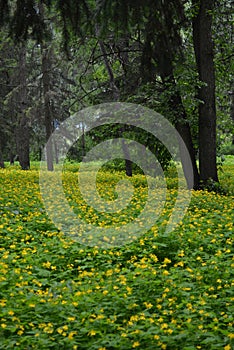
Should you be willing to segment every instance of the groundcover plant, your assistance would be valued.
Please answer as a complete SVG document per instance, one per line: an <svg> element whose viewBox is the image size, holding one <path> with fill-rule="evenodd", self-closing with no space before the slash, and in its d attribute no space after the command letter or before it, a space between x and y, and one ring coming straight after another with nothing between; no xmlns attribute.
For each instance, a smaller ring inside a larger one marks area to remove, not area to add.
<svg viewBox="0 0 234 350"><path fill-rule="evenodd" d="M173 350L214 349L234 350L233 314L234 290L233 221L234 213L233 194L220 194L204 191L193 191L191 202L186 214L174 231L165 234L164 230L176 196L176 187L174 179L168 179L167 200L160 217L152 228L142 236L124 246L107 249L85 246L60 232L48 218L41 199L38 180L39 174L37 169L22 171L13 166L0 171L0 307L0 349L85 349L90 350L169 349ZM75 165L69 165L64 173L63 180L67 199L77 215L99 226L111 225L112 220L120 225L131 220L142 208L147 193L144 175L135 175L131 180L135 188L131 205L125 208L120 219L111 214L100 216L85 204L79 192L75 187L77 177ZM115 196L114 185L122 174L99 171L98 186L100 193L110 200ZM233 166L228 167L229 175L222 175L230 190L233 185L232 179L234 172Z"/></svg>

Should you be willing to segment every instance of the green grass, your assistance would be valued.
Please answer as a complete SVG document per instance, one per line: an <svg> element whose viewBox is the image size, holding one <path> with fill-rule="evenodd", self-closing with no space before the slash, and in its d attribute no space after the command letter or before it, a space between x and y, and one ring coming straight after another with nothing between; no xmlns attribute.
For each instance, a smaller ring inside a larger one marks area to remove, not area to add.
<svg viewBox="0 0 234 350"><path fill-rule="evenodd" d="M165 206L160 218L149 232L130 243L121 247L106 249L82 245L60 232L48 218L40 196L38 181L38 164L34 163L31 171L20 171L17 165L0 171L0 311L0 349L56 349L119 350L140 349L201 350L234 349L234 333L233 328L234 302L233 217L234 219L233 188L234 165L231 157L224 165L220 175L221 184L228 190L229 195L221 195L204 191L193 192L192 199L186 215L174 231L165 234L165 227L176 197L177 192L173 189L174 179L168 179L171 185L167 193L168 202ZM68 199L79 216L97 225L111 225L111 220L118 220L113 216L99 216L83 203L75 185L77 175L73 165L69 165L64 175L64 183ZM134 220L141 210L146 194L146 180L142 175L136 175L132 180L135 190L132 205L128 206L118 219L121 227L121 220ZM106 172L100 174L99 190L105 198L115 198L114 186L121 175Z"/></svg>

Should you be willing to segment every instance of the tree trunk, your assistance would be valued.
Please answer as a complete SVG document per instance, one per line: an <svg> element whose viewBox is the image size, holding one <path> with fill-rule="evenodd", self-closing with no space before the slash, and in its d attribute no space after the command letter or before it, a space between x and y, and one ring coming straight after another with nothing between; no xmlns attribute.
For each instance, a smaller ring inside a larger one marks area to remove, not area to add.
<svg viewBox="0 0 234 350"><path fill-rule="evenodd" d="M188 188L191 189L198 189L199 187L199 175L197 166L196 161L195 152L192 139L191 131L188 122L182 122L177 122L175 126L177 130L184 142L188 151L192 164L193 172L193 178L190 178L190 174L188 171L189 167L188 162L188 160L184 154L182 154L182 149L184 148L180 148L181 150L181 155L183 171L186 179Z"/></svg>
<svg viewBox="0 0 234 350"><path fill-rule="evenodd" d="M57 165L59 163L58 150L57 144L55 139L54 141L54 148L55 162Z"/></svg>
<svg viewBox="0 0 234 350"><path fill-rule="evenodd" d="M20 167L21 165L22 170L28 170L30 167L29 144L29 131L28 118L26 114L27 102L27 80L26 57L26 49L25 44L21 44L20 48L19 57L19 99L18 104L19 108L18 113L18 124L16 130L16 139L17 151L19 159Z"/></svg>
<svg viewBox="0 0 234 350"><path fill-rule="evenodd" d="M85 156L86 152L85 138L85 134L84 123L85 122L81 121L82 130L81 141L82 153L81 151L82 156L82 160Z"/></svg>
<svg viewBox="0 0 234 350"><path fill-rule="evenodd" d="M10 153L9 157L10 165L14 165L14 164L15 158L14 160L15 157L13 153Z"/></svg>
<svg viewBox="0 0 234 350"><path fill-rule="evenodd" d="M200 179L204 185L211 179L216 182L218 182L216 155L216 116L215 93L215 78L214 59L212 35L212 12L214 5L214 0L203 0L197 1L193 0L193 6L199 6L197 15L193 18L193 41L197 67L200 81L202 82L202 86L199 88L198 97L201 101L199 108L199 159Z"/></svg>
<svg viewBox="0 0 234 350"><path fill-rule="evenodd" d="M193 176L192 180L188 171L188 161L187 157L183 153L183 148L179 143L181 154L181 159L184 175L186 179L188 189L198 189L199 185L199 174L197 166L191 131L186 111L183 104L182 99L178 90L175 79L174 74L174 67L173 63L174 53L173 49L171 47L171 43L168 37L169 34L163 30L157 34L156 45L152 53L157 64L157 69L160 76L165 89L170 90L168 95L168 99L167 101L169 110L173 114L174 118L174 124L178 132L183 140L189 154L190 160L192 164L193 172ZM159 28L162 27L162 23L156 21Z"/></svg>
<svg viewBox="0 0 234 350"><path fill-rule="evenodd" d="M5 168L4 162L2 154L2 150L0 148L0 168Z"/></svg>
<svg viewBox="0 0 234 350"><path fill-rule="evenodd" d="M46 135L46 151L47 169L52 172L54 168L53 163L53 146L52 141L50 137L51 137L53 131L52 120L50 101L50 73L49 75L51 64L50 65L50 60L51 50L43 45L41 46L42 58L42 80L43 84L44 106L44 112Z"/></svg>
<svg viewBox="0 0 234 350"><path fill-rule="evenodd" d="M230 116L234 125L234 88L231 92L231 101ZM233 146L234 144L234 136L233 134L232 141Z"/></svg>
<svg viewBox="0 0 234 350"><path fill-rule="evenodd" d="M168 99L168 104L170 109L176 117L175 127L178 132L183 140L185 144L189 154L192 165L193 171L193 176L192 180L188 171L188 160L182 152L183 148L184 147L180 147L181 153L181 158L184 175L186 179L187 185L189 189L199 189L199 174L196 162L195 152L193 144L192 136L190 127L180 94L179 94L174 77L173 70L173 65L171 60L165 53L161 65L159 61L160 75L162 80L165 85L169 83L171 89L171 93ZM167 52L165 47L164 49L166 53ZM161 47L163 49L163 43Z"/></svg>
<svg viewBox="0 0 234 350"><path fill-rule="evenodd" d="M195 152L193 144L191 131L190 126L188 122L186 112L183 105L181 97L177 91L176 84L173 80L174 89L175 93L171 95L169 103L171 110L177 113L178 117L175 123L176 130L177 130L183 140L184 144L185 144L190 157L190 160L192 164L193 172L193 178L190 177L191 174L188 171L189 167L188 162L189 161L186 156L183 152L183 148L179 143L181 154L181 158L184 175L186 179L188 188L191 189L199 189L199 175L197 166L196 161Z"/></svg>
<svg viewBox="0 0 234 350"><path fill-rule="evenodd" d="M128 145L126 143L124 138L122 138L122 148L125 159L125 171L127 176L132 177L132 163L130 159L130 155Z"/></svg>
<svg viewBox="0 0 234 350"><path fill-rule="evenodd" d="M107 53L104 44L101 40L99 40L99 44L101 52L102 52L105 66L109 76L110 85L111 91L112 89L113 99L114 101L118 101L120 97L120 93L118 88L115 83L114 73L113 72L110 64L108 60ZM125 172L127 176L132 176L132 162L128 159L130 155L129 156L129 152L128 145L124 142L124 138L122 141L122 148L125 159ZM97 35L99 34L98 28L96 29Z"/></svg>
<svg viewBox="0 0 234 350"><path fill-rule="evenodd" d="M5 167L3 157L4 141L3 142L4 137L3 133L0 132L0 168L4 168Z"/></svg>
<svg viewBox="0 0 234 350"><path fill-rule="evenodd" d="M52 48L51 50L47 44L41 43L42 70L43 95L44 97L44 115L46 134L46 154L47 168L50 172L54 170L53 161L53 145L52 141L50 137L53 131L53 126L52 122L53 122L50 100L50 93L51 81L50 77L51 63ZM40 2L39 8L42 21L44 21L44 9L43 4L44 3Z"/></svg>

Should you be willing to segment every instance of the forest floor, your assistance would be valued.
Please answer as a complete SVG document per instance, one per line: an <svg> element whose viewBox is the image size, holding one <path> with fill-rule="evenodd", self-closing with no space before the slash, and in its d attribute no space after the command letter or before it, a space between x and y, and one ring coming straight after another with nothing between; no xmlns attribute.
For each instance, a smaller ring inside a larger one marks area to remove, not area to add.
<svg viewBox="0 0 234 350"><path fill-rule="evenodd" d="M205 350L234 350L234 259L233 248L234 188L234 158L229 156L220 171L220 183L226 190L226 194L203 191L192 191L191 200L185 214L173 231L165 231L178 193L174 177L167 180L166 202L160 216L148 230L136 238L130 234L122 246L108 246L108 237L103 238L103 247L99 244L91 246L81 243L86 233L77 241L57 228L47 215L40 193L38 164L33 164L30 171L22 171L16 166L0 169L0 349L52 349L123 350L136 349ZM77 178L76 165L69 165L63 175L66 198L78 217L97 227L109 228L112 224L119 233L122 225L127 225L136 219L147 200L147 186L143 175L135 175L131 181L135 189L131 202L117 217L112 213L103 214L85 204L76 186ZM108 200L116 199L115 186L122 175L105 171L98 175L100 193ZM59 203L56 210L61 212L66 209ZM66 212L62 215L66 221ZM184 190L185 198L188 191Z"/></svg>

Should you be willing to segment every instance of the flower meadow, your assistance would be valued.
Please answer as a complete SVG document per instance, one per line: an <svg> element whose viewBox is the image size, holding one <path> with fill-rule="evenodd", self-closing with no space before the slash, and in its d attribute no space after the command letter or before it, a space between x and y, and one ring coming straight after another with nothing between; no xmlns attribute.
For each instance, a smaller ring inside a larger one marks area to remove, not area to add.
<svg viewBox="0 0 234 350"><path fill-rule="evenodd" d="M184 217L175 229L169 233L165 233L165 227L175 201L177 191L174 178L168 179L167 200L160 217L149 231L126 245L107 249L94 246L90 247L73 240L55 227L48 217L41 198L39 183L39 172L36 167L28 171L22 171L15 167L8 167L0 171L0 349L45 349L91 350L168 349L172 350L219 349L229 350L234 349L234 265L233 242L234 197L231 191L225 194L203 191L193 191L191 202ZM64 172L63 181L67 198L74 210L81 218L100 226L111 225L112 221L118 222L119 226L131 220L141 211L146 199L147 184L143 175L134 175L131 180L135 190L132 202L123 212L121 218L113 215L100 216L85 204L76 186L77 176L76 168L71 164ZM100 170L98 178L98 187L101 194L110 200L115 197L114 186L122 174ZM234 165L227 165L221 174L221 180L228 190L233 188Z"/></svg>

